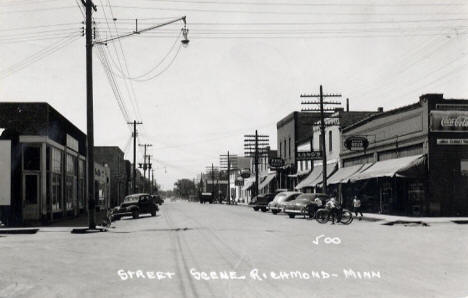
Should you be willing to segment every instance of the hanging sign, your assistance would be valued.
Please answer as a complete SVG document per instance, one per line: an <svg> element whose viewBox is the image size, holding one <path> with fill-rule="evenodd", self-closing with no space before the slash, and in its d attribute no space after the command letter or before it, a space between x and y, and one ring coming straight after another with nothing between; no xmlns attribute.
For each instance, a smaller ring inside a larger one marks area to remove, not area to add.
<svg viewBox="0 0 468 298"><path fill-rule="evenodd" d="M285 163L283 159L279 157L270 157L268 161L270 168L279 168L283 167Z"/></svg>
<svg viewBox="0 0 468 298"><path fill-rule="evenodd" d="M349 136L351 137L347 137L344 142L344 146L349 150L354 151L366 150L369 144L368 139L362 136Z"/></svg>

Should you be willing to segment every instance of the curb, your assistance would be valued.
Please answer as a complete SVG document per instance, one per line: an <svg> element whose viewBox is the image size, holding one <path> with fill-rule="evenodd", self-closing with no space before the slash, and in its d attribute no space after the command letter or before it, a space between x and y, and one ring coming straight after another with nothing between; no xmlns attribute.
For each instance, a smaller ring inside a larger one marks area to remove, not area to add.
<svg viewBox="0 0 468 298"><path fill-rule="evenodd" d="M0 229L0 234L35 234L41 229L37 228L31 228L17 229L11 228L13 229Z"/></svg>

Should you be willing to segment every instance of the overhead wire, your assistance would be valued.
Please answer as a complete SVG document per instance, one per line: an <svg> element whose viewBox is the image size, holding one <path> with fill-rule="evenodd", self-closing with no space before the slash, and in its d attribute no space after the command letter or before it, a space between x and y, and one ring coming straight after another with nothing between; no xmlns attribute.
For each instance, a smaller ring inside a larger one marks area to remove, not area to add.
<svg viewBox="0 0 468 298"><path fill-rule="evenodd" d="M128 95L133 108L135 113L135 118L142 120L139 105L134 88L133 83L126 80L124 80ZM129 76L129 70L126 57L123 48L123 46L120 39L118 39L118 43L120 51L122 55L123 65L125 67L125 71ZM112 44L115 54L116 52L116 57L119 61L120 69L123 70L117 50L114 44ZM108 5L111 15L112 19L114 19L114 16L111 4L109 0L107 0ZM110 26L108 20L105 10L103 9L104 18L105 18L107 26L110 31ZM118 30L114 22L114 27L116 35L118 36ZM101 0L100 0L101 6L104 6Z"/></svg>
<svg viewBox="0 0 468 298"><path fill-rule="evenodd" d="M22 60L0 71L0 79L3 79L37 62L54 53L64 47L70 44L81 37L81 34L73 33L75 34L70 34L66 37L42 49L30 56L29 56Z"/></svg>

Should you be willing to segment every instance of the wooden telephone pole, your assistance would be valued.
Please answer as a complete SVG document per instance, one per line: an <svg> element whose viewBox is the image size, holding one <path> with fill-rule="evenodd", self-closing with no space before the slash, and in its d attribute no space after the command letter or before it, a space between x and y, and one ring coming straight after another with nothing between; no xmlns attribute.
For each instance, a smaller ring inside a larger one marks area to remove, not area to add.
<svg viewBox="0 0 468 298"><path fill-rule="evenodd" d="M320 116L321 120L320 125L321 134L320 136L321 140L322 162L322 172L323 176L322 181L323 188L322 192L327 194L327 163L325 137L325 117L324 115L325 111L334 111L334 108L324 108L324 104L329 105L341 105L341 103L336 101L324 101L323 98L332 98L341 97L341 94L323 94L322 84L320 87L320 93L317 95L305 95L301 94L300 98L319 98L319 101L308 101L302 102L302 104L309 105L319 105L319 108L307 109L302 109L302 111L320 111Z"/></svg>

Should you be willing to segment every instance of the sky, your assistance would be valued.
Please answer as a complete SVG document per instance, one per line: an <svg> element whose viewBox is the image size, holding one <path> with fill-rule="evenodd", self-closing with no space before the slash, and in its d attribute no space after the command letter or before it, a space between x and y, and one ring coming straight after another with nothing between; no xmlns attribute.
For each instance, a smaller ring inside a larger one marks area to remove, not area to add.
<svg viewBox="0 0 468 298"><path fill-rule="evenodd" d="M165 189L171 189L177 179L194 177L213 163L218 166L220 153L243 154L243 135L258 132L269 136L271 147L276 150L276 123L291 112L302 110L300 94L316 94L322 84L325 93L341 93L343 104L348 97L351 110L386 110L417 102L420 95L427 93L443 93L445 98L468 98L468 4L464 1L421 0L415 1L254 0L93 0L98 10L93 12L96 42L135 31L137 22L139 30L186 16L189 41L188 47L180 47L182 21L176 23L93 47L95 145L120 146L127 159L132 160L131 127L126 122L136 120L144 123L138 126L138 144L152 144L147 153L152 155L155 181ZM46 101L84 132L86 128L85 38L81 34L84 19L81 0L0 0L0 101ZM137 147L137 162L143 162L143 149Z"/></svg>

